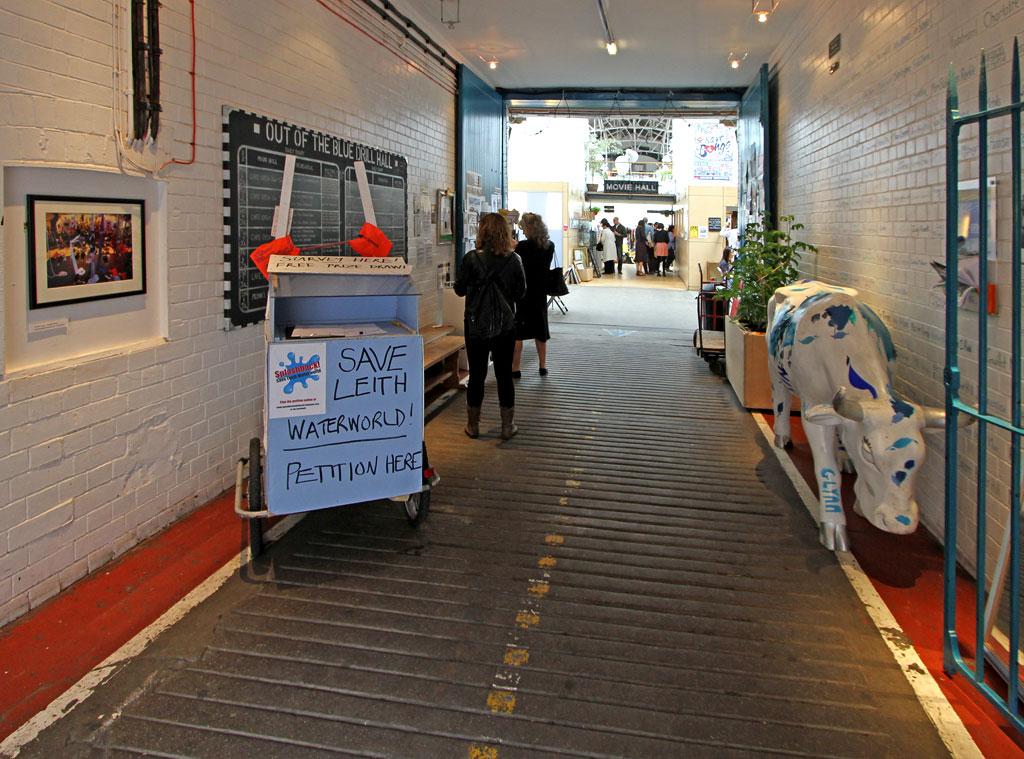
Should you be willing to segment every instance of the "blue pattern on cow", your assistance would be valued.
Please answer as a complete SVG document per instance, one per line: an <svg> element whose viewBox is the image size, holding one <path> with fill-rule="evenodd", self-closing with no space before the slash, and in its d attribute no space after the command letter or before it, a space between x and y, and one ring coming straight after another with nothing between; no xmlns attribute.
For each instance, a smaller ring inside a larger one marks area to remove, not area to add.
<svg viewBox="0 0 1024 759"><path fill-rule="evenodd" d="M892 478L894 482L898 485L902 485L905 480L907 476L907 472L900 470L893 474Z"/></svg>
<svg viewBox="0 0 1024 759"><path fill-rule="evenodd" d="M829 316L829 325L839 332L845 329L848 322L850 322L854 314L853 309L847 305L837 304L824 309L824 313Z"/></svg>
<svg viewBox="0 0 1024 759"><path fill-rule="evenodd" d="M887 450L896 450L904 448L912 444L918 442L912 438L904 437L897 440L891 445L889 446Z"/></svg>
<svg viewBox="0 0 1024 759"><path fill-rule="evenodd" d="M897 521L905 525L909 525L911 521L910 518L904 515L900 515L895 517L896 521Z"/></svg>
<svg viewBox="0 0 1024 759"><path fill-rule="evenodd" d="M878 399L878 394L875 388L868 382L864 379L856 372L851 364L848 371L848 377L851 385L855 388L869 391L874 399Z"/></svg>
<svg viewBox="0 0 1024 759"><path fill-rule="evenodd" d="M810 336L798 341L802 344L808 344L812 342L817 339L817 336Z"/></svg>
<svg viewBox="0 0 1024 759"><path fill-rule="evenodd" d="M793 317L794 308L792 304L787 304L775 313L773 322L770 330L768 344L770 356L776 358L780 346L792 345L796 327Z"/></svg>
<svg viewBox="0 0 1024 759"><path fill-rule="evenodd" d="M913 469L916 464L916 460L909 460L905 462L904 467L909 470L909 469Z"/></svg>
<svg viewBox="0 0 1024 759"><path fill-rule="evenodd" d="M914 413L914 407L910 404L892 395L891 390L887 385L890 396L889 401L894 411L892 422L897 423L903 419L912 417Z"/></svg>
<svg viewBox="0 0 1024 759"><path fill-rule="evenodd" d="M865 320L869 331L874 331L878 340L881 344L888 362L894 361L897 355L895 347L888 328L878 315L869 307L863 304L858 304L858 308Z"/></svg>

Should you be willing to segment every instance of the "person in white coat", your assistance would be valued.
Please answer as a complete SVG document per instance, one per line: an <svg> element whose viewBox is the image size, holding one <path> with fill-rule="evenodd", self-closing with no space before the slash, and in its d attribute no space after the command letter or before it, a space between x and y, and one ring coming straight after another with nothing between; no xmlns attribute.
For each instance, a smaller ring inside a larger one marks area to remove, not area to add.
<svg viewBox="0 0 1024 759"><path fill-rule="evenodd" d="M598 240L599 253L603 259L603 274L615 274L616 254L615 235L607 218L602 218L600 224L600 228Z"/></svg>

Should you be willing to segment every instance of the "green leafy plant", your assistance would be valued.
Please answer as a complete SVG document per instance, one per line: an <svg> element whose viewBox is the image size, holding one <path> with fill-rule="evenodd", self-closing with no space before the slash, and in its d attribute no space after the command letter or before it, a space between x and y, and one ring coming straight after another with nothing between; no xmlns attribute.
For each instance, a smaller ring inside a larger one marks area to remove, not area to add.
<svg viewBox="0 0 1024 759"><path fill-rule="evenodd" d="M767 324L767 306L776 289L790 284L796 280L798 263L803 252L817 252L817 247L792 238L793 232L803 229L803 225L794 222L794 216L781 216L779 229L770 225L770 214L763 211L761 221L749 221L745 227L743 244L734 256L733 268L729 274L728 286L715 294L717 298L726 300L737 299L737 320L749 331L765 332Z"/></svg>
<svg viewBox="0 0 1024 759"><path fill-rule="evenodd" d="M601 178L606 178L608 174L608 161L624 152L620 141L611 137L598 138L591 136L585 143L587 166L587 176L592 179Z"/></svg>

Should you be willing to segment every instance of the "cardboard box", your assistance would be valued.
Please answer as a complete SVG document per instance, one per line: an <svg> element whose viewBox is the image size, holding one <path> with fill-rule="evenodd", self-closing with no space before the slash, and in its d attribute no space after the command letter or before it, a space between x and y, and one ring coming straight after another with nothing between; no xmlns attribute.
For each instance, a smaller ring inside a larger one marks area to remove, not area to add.
<svg viewBox="0 0 1024 759"><path fill-rule="evenodd" d="M579 277L581 282L587 282L593 280L593 268L588 266L589 267L580 266L578 263L576 266Z"/></svg>

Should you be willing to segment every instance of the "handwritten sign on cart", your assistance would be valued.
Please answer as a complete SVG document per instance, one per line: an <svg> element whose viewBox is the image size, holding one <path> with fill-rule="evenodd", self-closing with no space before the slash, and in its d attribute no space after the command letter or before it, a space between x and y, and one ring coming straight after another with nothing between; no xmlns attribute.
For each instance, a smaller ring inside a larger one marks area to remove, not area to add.
<svg viewBox="0 0 1024 759"><path fill-rule="evenodd" d="M358 257L318 256L288 256L272 255L268 265L268 273L312 273L335 274L411 274L412 266L399 257Z"/></svg>
<svg viewBox="0 0 1024 759"><path fill-rule="evenodd" d="M317 341L292 341L268 346L267 472L267 506L277 515L419 492L422 486L423 396L422 339L418 334L382 337ZM298 409L287 400L323 394L323 406L311 405ZM286 388L291 377L295 379L290 392Z"/></svg>

